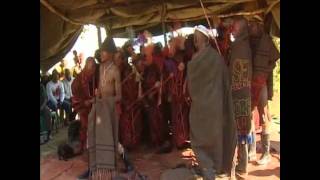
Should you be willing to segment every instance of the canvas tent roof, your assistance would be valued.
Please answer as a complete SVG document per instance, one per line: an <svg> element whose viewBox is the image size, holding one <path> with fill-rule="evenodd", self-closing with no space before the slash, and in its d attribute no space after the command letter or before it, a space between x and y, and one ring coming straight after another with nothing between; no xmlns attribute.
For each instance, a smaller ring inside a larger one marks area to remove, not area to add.
<svg viewBox="0 0 320 180"><path fill-rule="evenodd" d="M60 0L40 0L40 67L44 72L61 60L72 47L80 34L84 24L92 24L107 27L114 37L122 37L126 36L126 28L130 27L136 32L146 29L149 29L153 34L157 34L161 33L161 22L169 23L177 21L190 23L201 20L205 18L203 11L198 0L102 0L76 0L72 1ZM209 17L216 16L223 18L238 14L246 15L258 13L272 14L273 23L280 30L280 5L279 0L202 0Z"/></svg>

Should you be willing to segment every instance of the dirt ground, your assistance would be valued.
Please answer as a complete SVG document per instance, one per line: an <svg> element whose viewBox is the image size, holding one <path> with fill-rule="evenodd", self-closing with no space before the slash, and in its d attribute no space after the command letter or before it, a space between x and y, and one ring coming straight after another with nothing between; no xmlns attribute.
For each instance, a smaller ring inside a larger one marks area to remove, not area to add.
<svg viewBox="0 0 320 180"><path fill-rule="evenodd" d="M62 161L57 158L57 145L66 141L67 135L67 130L64 128L54 135L54 139L44 145L40 145L41 153L41 163L40 161L41 172L40 176L42 180L75 180L77 176L81 174L87 167L86 158L84 155L75 157L67 161ZM175 168L179 163L191 161L182 157L182 154L190 154L191 150L187 150L186 152L175 150L168 154L158 155L151 149L147 149L142 147L140 149L129 153L129 157L133 163L137 171L143 175L145 175L151 180L156 180L160 179L161 173L168 169ZM275 93L275 98L270 104L270 109L273 119L272 127L271 144L272 161L266 166L259 166L254 163L249 163L249 169L248 180L276 180L280 179L280 122L279 95ZM257 146L258 158L261 156L260 137L258 134L257 138L258 142ZM217 180L227 179L229 178L217 178Z"/></svg>

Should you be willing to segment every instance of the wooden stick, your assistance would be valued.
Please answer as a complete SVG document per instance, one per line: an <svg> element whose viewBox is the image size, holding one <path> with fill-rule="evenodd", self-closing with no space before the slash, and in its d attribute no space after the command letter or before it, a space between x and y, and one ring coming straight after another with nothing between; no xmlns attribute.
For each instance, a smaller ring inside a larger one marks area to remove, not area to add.
<svg viewBox="0 0 320 180"><path fill-rule="evenodd" d="M151 93L157 88L159 88L154 86L151 88L143 94L142 95L140 98L135 101L130 105L129 104L128 109L130 109L138 102L146 96ZM173 77L170 76L162 83L165 84Z"/></svg>
<svg viewBox="0 0 320 180"><path fill-rule="evenodd" d="M264 13L266 9L264 7L263 9L255 10L257 11L247 12L243 12L233 13L222 15L218 15L218 17L223 18L225 18L235 16L248 16L257 14Z"/></svg>
<svg viewBox="0 0 320 180"><path fill-rule="evenodd" d="M209 19L205 10L204 6L202 2L202 0L199 0L203 11L206 18L208 24L210 28L211 33L212 31L212 27ZM217 48L220 55L222 55L218 44L215 36L213 34L213 38Z"/></svg>
<svg viewBox="0 0 320 180"><path fill-rule="evenodd" d="M121 82L121 86L122 85L128 80L130 76L134 74L133 70L128 76L127 74L127 77Z"/></svg>

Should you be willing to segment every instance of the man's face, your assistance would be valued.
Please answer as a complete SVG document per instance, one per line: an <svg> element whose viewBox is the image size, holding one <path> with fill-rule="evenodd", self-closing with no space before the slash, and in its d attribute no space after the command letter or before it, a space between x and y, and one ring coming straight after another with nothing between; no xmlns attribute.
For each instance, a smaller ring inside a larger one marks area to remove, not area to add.
<svg viewBox="0 0 320 180"><path fill-rule="evenodd" d="M66 79L70 81L71 79L71 74L70 70L66 69L68 70L65 70L65 75Z"/></svg>
<svg viewBox="0 0 320 180"><path fill-rule="evenodd" d="M61 61L60 64L61 67L65 67L65 62L63 61Z"/></svg>
<svg viewBox="0 0 320 180"><path fill-rule="evenodd" d="M194 44L197 50L203 46L203 43L204 45L207 39L205 35L198 31L195 31L194 36Z"/></svg>
<svg viewBox="0 0 320 180"><path fill-rule="evenodd" d="M79 62L81 65L84 59L84 55L85 54L81 53L80 52L79 56L78 60L79 58Z"/></svg>
<svg viewBox="0 0 320 180"><path fill-rule="evenodd" d="M108 52L104 50L102 50L100 54L101 60L102 63L112 60L113 54Z"/></svg>
<svg viewBox="0 0 320 180"><path fill-rule="evenodd" d="M56 83L57 81L58 83L59 78L59 74L57 73L53 73L52 76L52 81Z"/></svg>
<svg viewBox="0 0 320 180"><path fill-rule="evenodd" d="M114 60L115 64L119 67L121 66L123 62L120 52L117 52L114 56Z"/></svg>
<svg viewBox="0 0 320 180"><path fill-rule="evenodd" d="M250 36L257 37L259 37L261 34L261 29L259 23L255 22L250 22L249 25L249 32Z"/></svg>
<svg viewBox="0 0 320 180"><path fill-rule="evenodd" d="M85 67L86 68L86 72L90 75L93 75L95 71L95 67L96 67L93 59L89 60L87 60L87 63Z"/></svg>
<svg viewBox="0 0 320 180"><path fill-rule="evenodd" d="M127 47L127 49L128 53L132 55L134 52L134 50L132 46L131 46Z"/></svg>
<svg viewBox="0 0 320 180"><path fill-rule="evenodd" d="M240 33L240 23L236 22L234 22L232 26L232 29L231 34L232 34L234 38L238 37Z"/></svg>

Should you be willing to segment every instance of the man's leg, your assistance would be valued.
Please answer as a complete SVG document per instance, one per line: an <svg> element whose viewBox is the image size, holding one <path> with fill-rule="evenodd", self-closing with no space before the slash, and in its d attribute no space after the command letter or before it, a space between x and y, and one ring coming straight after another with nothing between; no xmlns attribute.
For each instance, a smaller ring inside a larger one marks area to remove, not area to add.
<svg viewBox="0 0 320 180"><path fill-rule="evenodd" d="M237 158L237 151L238 147L237 146L239 145L237 145L234 151L234 154L232 164L230 175L230 179L228 180L236 180L236 172Z"/></svg>
<svg viewBox="0 0 320 180"><path fill-rule="evenodd" d="M55 105L52 101L49 100L47 104L48 107L53 111L57 111L58 107L56 103Z"/></svg>
<svg viewBox="0 0 320 180"><path fill-rule="evenodd" d="M255 122L256 121L252 120L252 143L248 145L248 151L249 161L256 161L256 135L255 126Z"/></svg>
<svg viewBox="0 0 320 180"><path fill-rule="evenodd" d="M192 150L193 150L197 160L199 163L199 167L201 168L201 172L203 177L203 180L215 180L216 173L214 169L213 170L214 164L212 160L203 149L198 147L192 146Z"/></svg>
<svg viewBox="0 0 320 180"><path fill-rule="evenodd" d="M68 124L69 123L69 119L72 109L71 104L72 103L67 100L64 100L61 105L62 109L66 112L66 115L65 124Z"/></svg>
<svg viewBox="0 0 320 180"><path fill-rule="evenodd" d="M52 127L52 120L51 113L48 107L46 107L48 106L44 107L43 111L42 109L45 118L47 130L48 130L48 139L52 139L51 133Z"/></svg>
<svg viewBox="0 0 320 180"><path fill-rule="evenodd" d="M262 90L258 107L259 112L262 123L262 131L261 140L263 153L261 158L257 163L261 165L263 165L268 163L271 161L270 150L270 129L271 121L269 113L268 104L268 99L267 88L265 85Z"/></svg>
<svg viewBox="0 0 320 180"><path fill-rule="evenodd" d="M87 146L87 137L88 121L88 114L90 113L86 112L82 112L78 114L80 114L80 120L81 124L80 133L81 149L83 151L85 151Z"/></svg>
<svg viewBox="0 0 320 180"><path fill-rule="evenodd" d="M63 100L68 104L69 104L70 108L69 111L70 111L68 115L69 121L71 121L75 120L76 112L73 111L72 106L71 99L67 99Z"/></svg>
<svg viewBox="0 0 320 180"><path fill-rule="evenodd" d="M248 144L245 142L241 143L239 143L238 146L238 157L237 155L238 165L236 167L236 171L241 174L244 175L248 174L247 173L248 159Z"/></svg>

